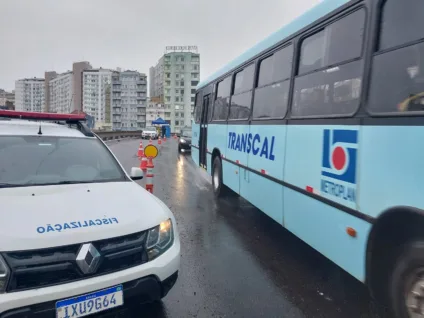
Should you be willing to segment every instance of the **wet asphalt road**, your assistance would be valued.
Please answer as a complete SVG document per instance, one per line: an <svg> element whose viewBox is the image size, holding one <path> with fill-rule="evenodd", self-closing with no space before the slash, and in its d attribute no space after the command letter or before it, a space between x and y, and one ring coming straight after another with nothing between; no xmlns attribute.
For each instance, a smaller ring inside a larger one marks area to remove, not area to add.
<svg viewBox="0 0 424 318"><path fill-rule="evenodd" d="M174 213L179 228L182 248L181 267L177 283L161 303L139 306L120 316L131 317L332 317L354 318L363 317L385 317L384 313L377 314L378 309L371 299L366 287L244 200L237 198L215 201L211 190L210 177L202 170L196 167L189 155L177 155L177 140L169 140L163 145L159 156L154 161L155 165L154 194L164 201ZM140 140L128 140L119 142L115 141L108 144L128 172L132 166L138 166L139 162L135 155L137 151ZM144 185L143 179L139 184Z"/></svg>

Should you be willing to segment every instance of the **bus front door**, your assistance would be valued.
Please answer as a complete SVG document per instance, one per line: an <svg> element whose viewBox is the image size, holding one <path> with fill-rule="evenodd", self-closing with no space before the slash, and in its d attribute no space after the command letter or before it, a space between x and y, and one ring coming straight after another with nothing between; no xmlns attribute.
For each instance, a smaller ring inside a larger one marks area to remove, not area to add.
<svg viewBox="0 0 424 318"><path fill-rule="evenodd" d="M199 163L202 168L207 169L207 135L208 111L210 96L210 94L203 97L203 105L201 117L200 128L199 149Z"/></svg>

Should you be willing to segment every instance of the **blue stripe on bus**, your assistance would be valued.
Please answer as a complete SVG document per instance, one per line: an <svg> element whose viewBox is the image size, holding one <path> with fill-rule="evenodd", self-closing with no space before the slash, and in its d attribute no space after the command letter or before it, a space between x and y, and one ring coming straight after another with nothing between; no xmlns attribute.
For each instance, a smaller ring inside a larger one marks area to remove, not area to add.
<svg viewBox="0 0 424 318"><path fill-rule="evenodd" d="M254 46L232 61L215 73L200 82L196 88L199 89L206 85L257 55L263 51L273 46L291 35L295 33L343 5L349 2L349 0L324 0L293 21Z"/></svg>

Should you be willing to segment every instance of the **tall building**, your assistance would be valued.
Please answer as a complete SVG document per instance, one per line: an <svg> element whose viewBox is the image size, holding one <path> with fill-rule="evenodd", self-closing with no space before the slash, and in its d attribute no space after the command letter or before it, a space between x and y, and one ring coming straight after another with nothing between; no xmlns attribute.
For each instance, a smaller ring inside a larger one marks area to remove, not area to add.
<svg viewBox="0 0 424 318"><path fill-rule="evenodd" d="M2 108L6 106L6 91L2 89L0 89L0 107L2 107Z"/></svg>
<svg viewBox="0 0 424 318"><path fill-rule="evenodd" d="M86 61L82 61L84 62L77 62L73 63L73 67L72 71L73 75L73 87L74 91L73 100L73 104L72 111L81 111L83 108L83 91L82 93L83 87L83 81L82 76L84 71L92 69L92 67L90 63Z"/></svg>
<svg viewBox="0 0 424 318"><path fill-rule="evenodd" d="M91 116L95 119L96 128L107 127L111 126L111 92L112 74L119 73L112 70L99 68L99 69L84 70L82 73L82 111ZM76 97L76 92L74 95L74 100ZM74 74L74 80L75 78L75 72Z"/></svg>
<svg viewBox="0 0 424 318"><path fill-rule="evenodd" d="M135 71L130 71L129 70L122 72L116 72L112 77L112 130L139 130L146 127L146 111L147 89L147 84L146 75Z"/></svg>
<svg viewBox="0 0 424 318"><path fill-rule="evenodd" d="M44 110L45 112L49 112L50 110L50 87L49 85L51 80L55 78L57 75L58 74L54 71L47 71L48 72L45 72L44 80L45 78L44 85L44 89L45 99Z"/></svg>
<svg viewBox="0 0 424 318"><path fill-rule="evenodd" d="M151 126L152 126L152 121L157 120L155 119L161 118L165 120L169 120L170 118L170 110L165 108L165 105L157 102L153 99L149 99L147 103L146 112L146 127Z"/></svg>
<svg viewBox="0 0 424 318"><path fill-rule="evenodd" d="M200 78L200 56L197 52L197 47L167 47L165 53L159 60L156 66L150 69L150 86L149 91L152 97L158 97L165 106L166 109L170 110L170 117L169 122L171 127L171 131L178 132L185 126L190 126L193 114L195 98L195 90Z"/></svg>
<svg viewBox="0 0 424 318"><path fill-rule="evenodd" d="M44 107L45 94L44 79L42 78L33 78L29 79L23 79L15 81L15 109L18 111L26 111L39 112L43 111Z"/></svg>
<svg viewBox="0 0 424 318"><path fill-rule="evenodd" d="M74 94L73 85L73 73L69 71L69 72L57 75L57 73L55 78L49 78L49 82L47 91L50 96L46 96L48 108L46 109L50 112L59 113L71 113L72 109L72 102ZM45 77L46 81L47 81L47 76Z"/></svg>

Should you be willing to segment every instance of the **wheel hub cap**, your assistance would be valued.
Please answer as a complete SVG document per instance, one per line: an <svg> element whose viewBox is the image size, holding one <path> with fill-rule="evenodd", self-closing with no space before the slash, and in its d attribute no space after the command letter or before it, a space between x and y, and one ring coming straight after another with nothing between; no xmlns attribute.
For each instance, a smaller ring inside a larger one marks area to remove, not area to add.
<svg viewBox="0 0 424 318"><path fill-rule="evenodd" d="M424 317L424 278L417 276L416 279L407 293L406 298L406 304L410 318L417 318Z"/></svg>

